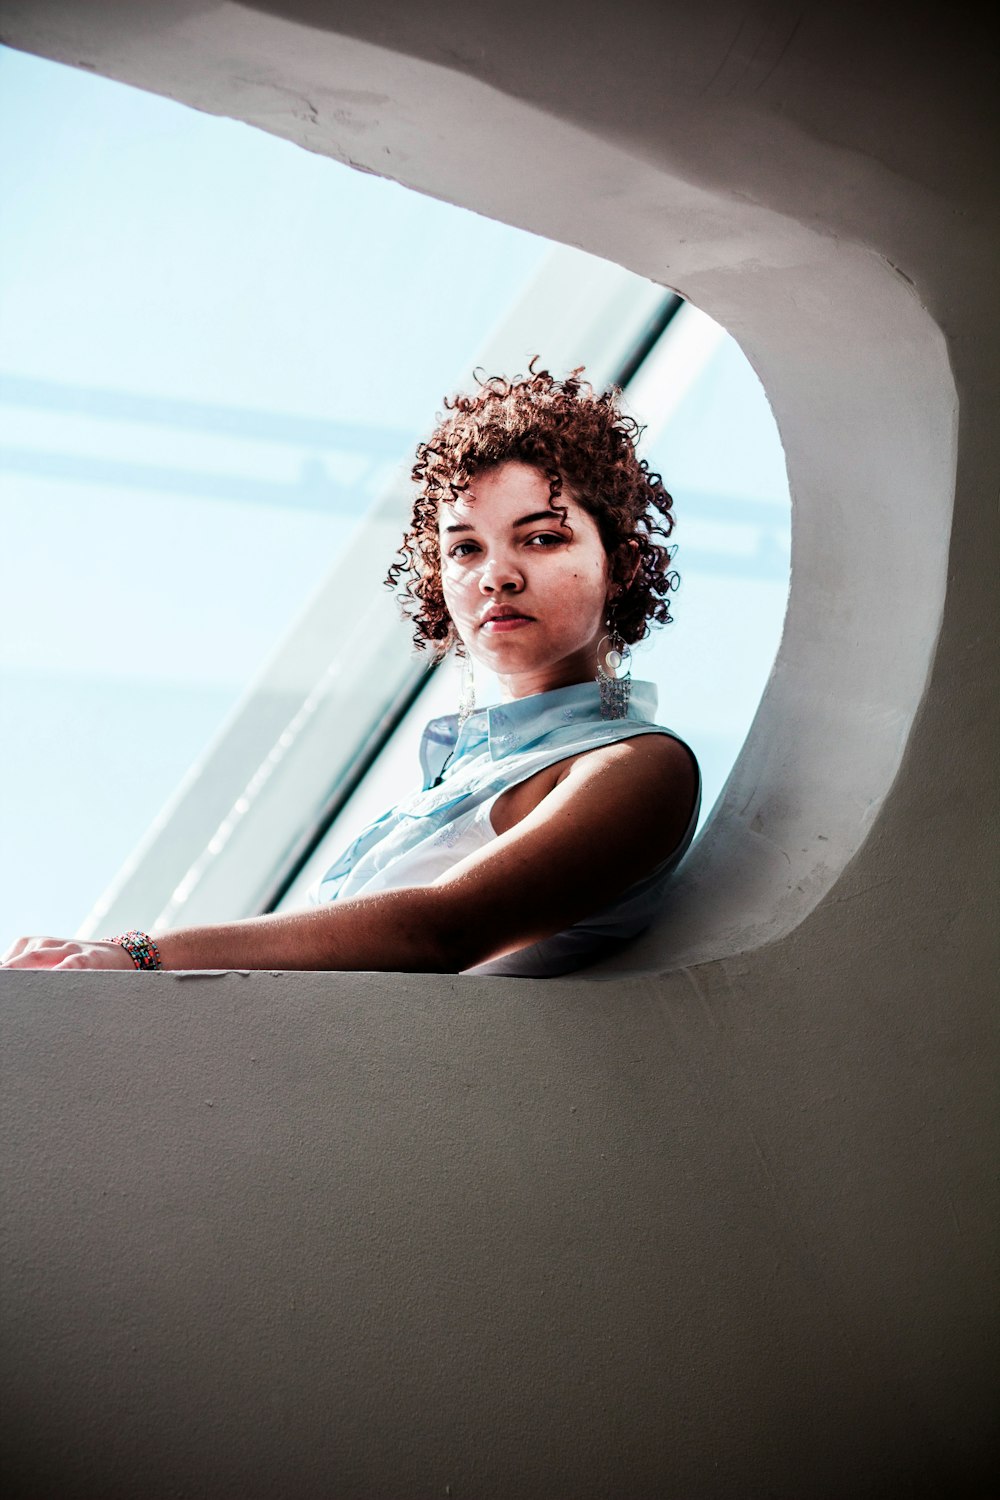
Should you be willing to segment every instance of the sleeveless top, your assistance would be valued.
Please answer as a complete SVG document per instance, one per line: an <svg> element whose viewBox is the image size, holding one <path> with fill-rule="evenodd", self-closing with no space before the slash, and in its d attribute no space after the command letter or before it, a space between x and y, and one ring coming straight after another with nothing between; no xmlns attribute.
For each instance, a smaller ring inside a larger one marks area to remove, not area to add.
<svg viewBox="0 0 1000 1500"><path fill-rule="evenodd" d="M656 710L656 687L648 682L632 682L629 712L624 719L602 720L598 685L588 681L475 711L459 730L456 714L430 720L424 732L420 752L423 786L366 828L322 877L309 896L315 904L394 888L428 885L455 864L498 837L489 816L500 793L567 757L650 732L681 738L651 720ZM700 807L702 778L692 753L698 783L695 803L686 832L674 852L651 872L627 888L614 903L563 932L464 972L525 977L547 977L566 973L607 954L648 926L661 907L664 887L693 839Z"/></svg>

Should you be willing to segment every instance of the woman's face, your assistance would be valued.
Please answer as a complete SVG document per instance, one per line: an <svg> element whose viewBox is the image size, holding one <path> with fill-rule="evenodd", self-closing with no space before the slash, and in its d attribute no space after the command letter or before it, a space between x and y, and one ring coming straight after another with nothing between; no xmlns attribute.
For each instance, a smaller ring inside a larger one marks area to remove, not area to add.
<svg viewBox="0 0 1000 1500"><path fill-rule="evenodd" d="M508 698L518 698L593 678L599 644L605 632L610 566L595 522L564 488L557 503L566 510L565 522L551 504L548 479L531 465L510 461L475 475L468 491L453 504L441 504L439 511L442 586L447 609L466 650L498 676Z"/></svg>

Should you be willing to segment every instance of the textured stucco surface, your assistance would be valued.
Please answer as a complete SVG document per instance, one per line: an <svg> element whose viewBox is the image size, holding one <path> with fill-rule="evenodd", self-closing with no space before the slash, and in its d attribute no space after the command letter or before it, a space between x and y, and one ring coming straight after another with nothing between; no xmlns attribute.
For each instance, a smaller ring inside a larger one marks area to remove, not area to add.
<svg viewBox="0 0 1000 1500"><path fill-rule="evenodd" d="M3 1468L17 1494L269 1496L986 1496L996 1488L991 1372L995 1367L995 970L995 610L997 447L996 130L983 35L955 31L946 12L779 5L629 6L626 26L604 8L353 5L84 5L9 1L0 33L8 41L241 117L405 182L611 256L690 295L738 335L766 382L786 445L795 509L792 598L782 655L730 792L666 923L619 973L545 983L381 975L0 976L5 1158Z"/></svg>

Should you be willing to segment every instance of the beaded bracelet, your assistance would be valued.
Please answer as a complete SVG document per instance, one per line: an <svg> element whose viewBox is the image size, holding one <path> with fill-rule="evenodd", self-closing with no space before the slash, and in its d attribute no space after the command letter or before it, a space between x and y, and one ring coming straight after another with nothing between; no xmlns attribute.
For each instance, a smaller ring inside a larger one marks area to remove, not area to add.
<svg viewBox="0 0 1000 1500"><path fill-rule="evenodd" d="M140 970L155 970L162 967L159 951L154 941L146 934L136 930L131 930L126 933L102 940L118 943L128 953L135 967Z"/></svg>

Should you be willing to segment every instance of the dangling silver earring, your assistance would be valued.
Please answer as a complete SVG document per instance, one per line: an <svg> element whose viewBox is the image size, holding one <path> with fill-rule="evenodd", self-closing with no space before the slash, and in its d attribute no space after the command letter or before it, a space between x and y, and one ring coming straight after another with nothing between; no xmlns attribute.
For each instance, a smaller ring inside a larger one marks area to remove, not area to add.
<svg viewBox="0 0 1000 1500"><path fill-rule="evenodd" d="M628 716L631 684L631 651L613 624L613 615L606 621L608 632L599 643L596 679L599 688L601 717L607 720L622 719Z"/></svg>
<svg viewBox="0 0 1000 1500"><path fill-rule="evenodd" d="M475 711L476 706L474 673L472 659L466 654L461 657L462 664L461 683L458 712L458 726L460 730L465 722Z"/></svg>

